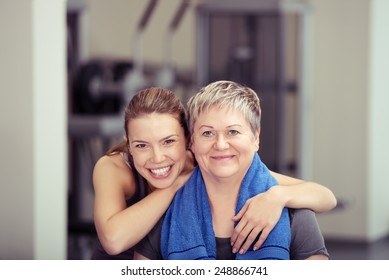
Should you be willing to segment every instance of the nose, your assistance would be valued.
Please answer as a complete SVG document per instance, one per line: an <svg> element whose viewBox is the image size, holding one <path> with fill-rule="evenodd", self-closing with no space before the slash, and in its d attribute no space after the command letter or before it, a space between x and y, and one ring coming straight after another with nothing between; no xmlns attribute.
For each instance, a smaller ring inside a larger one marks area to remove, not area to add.
<svg viewBox="0 0 389 280"><path fill-rule="evenodd" d="M161 149L157 148L153 148L152 156L151 160L153 161L151 162L158 163L164 161L165 158L163 152L162 153Z"/></svg>
<svg viewBox="0 0 389 280"><path fill-rule="evenodd" d="M224 134L220 133L218 133L217 136L216 141L214 145L215 149L222 150L228 148L228 142Z"/></svg>

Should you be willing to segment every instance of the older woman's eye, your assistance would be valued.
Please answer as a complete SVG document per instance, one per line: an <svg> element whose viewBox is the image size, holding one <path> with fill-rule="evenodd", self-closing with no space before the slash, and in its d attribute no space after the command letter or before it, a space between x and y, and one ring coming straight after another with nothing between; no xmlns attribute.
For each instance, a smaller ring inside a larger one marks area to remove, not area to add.
<svg viewBox="0 0 389 280"><path fill-rule="evenodd" d="M204 131L202 134L202 136L209 137L211 137L215 134L211 131Z"/></svg>
<svg viewBox="0 0 389 280"><path fill-rule="evenodd" d="M240 134L239 133L239 131L235 130L229 130L228 133L228 135L233 136Z"/></svg>

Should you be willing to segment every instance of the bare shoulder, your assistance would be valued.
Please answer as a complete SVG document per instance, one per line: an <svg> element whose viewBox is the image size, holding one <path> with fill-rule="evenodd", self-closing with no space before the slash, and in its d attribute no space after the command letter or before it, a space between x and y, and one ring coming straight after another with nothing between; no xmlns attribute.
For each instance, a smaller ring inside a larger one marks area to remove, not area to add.
<svg viewBox="0 0 389 280"><path fill-rule="evenodd" d="M117 175L121 173L126 174L132 173L130 168L127 164L123 157L119 154L114 154L116 155L105 155L98 159L98 160L95 164L93 172L98 174L102 173L106 175L111 173Z"/></svg>
<svg viewBox="0 0 389 280"><path fill-rule="evenodd" d="M120 154L116 154L114 155L105 155L99 158L95 165L95 168L98 168L103 167L101 168L112 167L121 168L126 166L125 162Z"/></svg>
<svg viewBox="0 0 389 280"><path fill-rule="evenodd" d="M122 189L127 195L131 195L134 191L134 178L133 174L131 170L123 158L120 154L116 154L109 156L105 155L100 158L96 163L94 167L93 174L94 188L106 188L109 184L110 188L114 187Z"/></svg>

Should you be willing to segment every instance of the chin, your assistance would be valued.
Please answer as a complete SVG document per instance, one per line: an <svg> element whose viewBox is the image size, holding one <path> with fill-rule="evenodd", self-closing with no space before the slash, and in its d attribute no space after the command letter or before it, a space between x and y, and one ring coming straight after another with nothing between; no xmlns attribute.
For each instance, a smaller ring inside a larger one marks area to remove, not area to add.
<svg viewBox="0 0 389 280"><path fill-rule="evenodd" d="M161 182L161 179L156 179L154 178L151 180L148 181L155 187L153 188L160 189L164 189L169 188L172 184L173 182L169 180L165 182Z"/></svg>
<svg viewBox="0 0 389 280"><path fill-rule="evenodd" d="M214 175L213 176L221 178L227 178L235 175L236 174L236 170L217 170L213 172L210 173Z"/></svg>

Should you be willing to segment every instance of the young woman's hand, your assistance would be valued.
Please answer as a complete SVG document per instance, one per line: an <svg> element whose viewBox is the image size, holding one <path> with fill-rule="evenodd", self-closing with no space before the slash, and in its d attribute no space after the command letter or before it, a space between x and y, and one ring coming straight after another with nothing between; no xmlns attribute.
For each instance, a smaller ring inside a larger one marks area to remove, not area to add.
<svg viewBox="0 0 389 280"><path fill-rule="evenodd" d="M259 249L277 223L281 215L281 213L284 207L284 202L279 195L275 186L267 191L249 199L238 213L237 215L233 217L233 220L238 223L235 228L231 238L231 242L234 253L238 252L243 255L253 243L253 250ZM254 243L258 236L258 240Z"/></svg>

